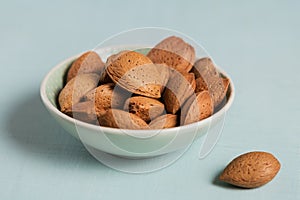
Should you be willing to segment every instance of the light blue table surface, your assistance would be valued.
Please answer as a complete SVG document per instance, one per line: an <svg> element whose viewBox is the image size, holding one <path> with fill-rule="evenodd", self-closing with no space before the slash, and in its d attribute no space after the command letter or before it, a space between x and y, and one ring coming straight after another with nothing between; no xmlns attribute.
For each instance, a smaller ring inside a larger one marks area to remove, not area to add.
<svg viewBox="0 0 300 200"><path fill-rule="evenodd" d="M118 199L173 199L273 199L300 199L300 68L299 54L300 50L300 1L173 1L111 1L103 2L94 0L86 1L15 1L2 1L0 3L0 59L1 73L0 84L1 88L0 137L0 200L31 199L57 200L62 199L102 199L107 200ZM46 73L55 65L66 58L94 47L100 42L112 35L124 30L146 26L159 26L178 30L190 36L203 45L219 65L231 75L236 87L236 99L227 117L222 136L209 156L202 160L197 159L202 139L198 140L179 160L169 167L154 173L138 175L121 173L102 165L89 154L82 144L67 133L53 120L43 106L39 96L39 86ZM250 190L237 189L215 181L216 177L228 162L237 155L252 150L262 150L271 152L282 162L282 168L274 180L261 188Z"/></svg>

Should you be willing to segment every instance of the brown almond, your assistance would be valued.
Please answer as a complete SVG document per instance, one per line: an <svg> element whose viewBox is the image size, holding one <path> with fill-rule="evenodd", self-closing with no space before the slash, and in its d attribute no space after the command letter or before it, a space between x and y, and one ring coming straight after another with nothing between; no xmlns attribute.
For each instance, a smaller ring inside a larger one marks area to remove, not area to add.
<svg viewBox="0 0 300 200"><path fill-rule="evenodd" d="M223 78L213 78L209 80L209 91L214 103L215 107L216 107L221 103L225 96L227 92L228 87L228 83L227 85L224 85L224 83Z"/></svg>
<svg viewBox="0 0 300 200"><path fill-rule="evenodd" d="M164 104L159 101L155 99L150 98L141 96L135 96L126 100L124 107L124 110L129 110L129 112L134 114L141 118L145 121L147 122L157 117L163 113L164 111Z"/></svg>
<svg viewBox="0 0 300 200"><path fill-rule="evenodd" d="M150 129L162 129L176 127L177 123L177 115L169 114L164 114L166 115L162 115L156 118L149 123Z"/></svg>
<svg viewBox="0 0 300 200"><path fill-rule="evenodd" d="M189 73L183 74L176 72L178 71L173 71L172 76L167 84L167 88L165 90L163 94L163 97L166 109L169 113L175 114L181 107L184 103L194 92L196 84L195 83L195 78L193 73Z"/></svg>
<svg viewBox="0 0 300 200"><path fill-rule="evenodd" d="M79 74L67 83L63 89L61 91L58 99L61 111L64 112L71 109L72 105L78 103L85 94L96 87L98 83L99 77L99 75L95 74Z"/></svg>
<svg viewBox="0 0 300 200"><path fill-rule="evenodd" d="M195 92L198 93L196 92L201 92L207 90L208 90L208 88L207 84L202 77L198 77L196 80L196 87Z"/></svg>
<svg viewBox="0 0 300 200"><path fill-rule="evenodd" d="M114 82L130 92L148 97L159 98L161 97L161 93L162 85L160 75L155 66L150 59L142 54L132 51L125 51L113 56L112 58L108 60L107 67L106 69L107 73Z"/></svg>
<svg viewBox="0 0 300 200"><path fill-rule="evenodd" d="M180 72L185 73L189 72L191 69L194 63L195 57L195 51L193 47L180 38L178 37L172 36L163 40L152 49L150 51L147 55L152 61L153 63L160 64L164 63Z"/></svg>
<svg viewBox="0 0 300 200"><path fill-rule="evenodd" d="M230 83L230 80L227 78L222 78L223 86L223 92L220 94L219 99L217 106L215 106L215 110L217 110L221 108L226 104L227 100L226 96L227 94Z"/></svg>
<svg viewBox="0 0 300 200"><path fill-rule="evenodd" d="M239 187L248 188L254 188L259 187L271 181L276 175L280 169L281 166L279 161L271 154L266 152L250 152L239 156L230 162L219 177L220 180Z"/></svg>
<svg viewBox="0 0 300 200"><path fill-rule="evenodd" d="M219 74L215 67L214 63L213 62L209 57L205 57L196 61L192 71L195 75L196 81L196 88L195 92L200 92L206 90L208 90L215 81L215 80L219 80L220 75ZM211 91L210 91L211 93L213 92Z"/></svg>
<svg viewBox="0 0 300 200"><path fill-rule="evenodd" d="M181 112L181 118L180 123L181 125L185 125L193 123L199 121L208 117L212 115L214 106L213 107L213 102L210 96L208 91L203 91L201 92L191 96L184 105Z"/></svg>
<svg viewBox="0 0 300 200"><path fill-rule="evenodd" d="M171 75L171 71L169 67L165 64L155 64L157 71L158 71L161 85L161 91L163 91L168 82Z"/></svg>
<svg viewBox="0 0 300 200"><path fill-rule="evenodd" d="M128 129L149 129L149 127L147 123L139 117L137 115L121 110L113 109L109 109L106 113L102 115L98 118L99 122L100 125L103 126L115 128Z"/></svg>
<svg viewBox="0 0 300 200"><path fill-rule="evenodd" d="M80 102L76 104L73 105L72 108L67 109L65 112L68 115L74 118L75 119L83 121L89 123L95 124L95 123L97 120L97 116L95 111L94 102L90 101L86 101L84 102Z"/></svg>
<svg viewBox="0 0 300 200"><path fill-rule="evenodd" d="M208 90L214 102L214 104L215 108L219 107L225 96L227 92L230 81L228 78L225 82L217 70L215 65L212 60L208 57L205 57L200 59L196 61L192 71L195 75L196 79L196 88L195 92L200 92L206 90Z"/></svg>
<svg viewBox="0 0 300 200"><path fill-rule="evenodd" d="M84 97L85 100L94 102L97 115L98 116L99 116L107 111L107 110L112 108L117 109L122 108L127 96L129 96L125 94L125 91L120 89L114 90L116 84L112 83L106 83L108 84L101 85L87 93Z"/></svg>
<svg viewBox="0 0 300 200"><path fill-rule="evenodd" d="M200 77L219 77L219 74L215 66L215 65L211 59L212 58L206 57L199 59L195 62L193 69L192 67L192 71L195 75L195 77L196 79Z"/></svg>
<svg viewBox="0 0 300 200"><path fill-rule="evenodd" d="M230 79L228 78L222 78L224 87L225 88L224 91L226 91L225 94L225 96L227 92L230 84Z"/></svg>
<svg viewBox="0 0 300 200"><path fill-rule="evenodd" d="M104 64L99 56L96 52L92 51L88 51L75 60L68 71L67 76L67 82L68 82L78 74L89 73L96 73L100 75L100 74L104 69Z"/></svg>

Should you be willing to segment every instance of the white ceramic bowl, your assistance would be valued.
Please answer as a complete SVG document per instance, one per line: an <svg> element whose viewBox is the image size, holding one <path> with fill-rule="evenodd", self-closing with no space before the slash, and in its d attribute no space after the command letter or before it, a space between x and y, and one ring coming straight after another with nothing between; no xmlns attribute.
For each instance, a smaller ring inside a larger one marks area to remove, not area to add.
<svg viewBox="0 0 300 200"><path fill-rule="evenodd" d="M71 64L78 56L78 55L67 59L55 66L46 76L42 82L40 89L41 98L46 108L59 124L68 132L75 137L81 140L84 145L88 147L92 147L111 154L125 157L138 158L150 157L164 154L188 147L196 138L203 135L208 132L209 129L222 123L225 116L225 114L232 104L235 93L231 78L227 98L227 102L224 107L210 117L201 121L188 125L172 128L160 130L125 130L94 125L83 122L72 118L59 111L57 104L57 97L63 86L65 74ZM96 50L104 60L110 55L119 51L121 47L115 48L108 47L106 48ZM136 133L143 135L152 135L151 137L143 138L133 137ZM229 77L225 72L219 69L223 76L230 78Z"/></svg>

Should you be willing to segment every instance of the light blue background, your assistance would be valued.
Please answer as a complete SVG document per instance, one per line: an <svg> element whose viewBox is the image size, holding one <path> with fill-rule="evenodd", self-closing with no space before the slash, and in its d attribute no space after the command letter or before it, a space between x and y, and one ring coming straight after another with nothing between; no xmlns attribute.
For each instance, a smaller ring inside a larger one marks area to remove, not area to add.
<svg viewBox="0 0 300 200"><path fill-rule="evenodd" d="M1 75L0 82L1 90L0 106L0 199L56 199L147 199L257 199L300 199L300 124L299 63L300 41L300 5L299 1L174 1L113 1L102 2L94 0L86 1L73 0L65 1L2 1L0 3L0 57ZM39 97L39 85L45 74L56 64L66 58L94 47L100 42L113 34L132 28L146 26L159 26L178 30L190 36L203 45L219 65L231 75L236 87L236 99L227 117L223 133L213 152L203 160L196 158L202 141L198 140L181 159L171 166L155 173L139 175L126 174L115 171L100 164L87 152L81 143L70 136L52 119L43 106ZM280 172L272 182L258 189L246 190L238 189L216 182L215 177L232 158L240 154L252 150L262 150L271 152L276 155L283 165Z"/></svg>

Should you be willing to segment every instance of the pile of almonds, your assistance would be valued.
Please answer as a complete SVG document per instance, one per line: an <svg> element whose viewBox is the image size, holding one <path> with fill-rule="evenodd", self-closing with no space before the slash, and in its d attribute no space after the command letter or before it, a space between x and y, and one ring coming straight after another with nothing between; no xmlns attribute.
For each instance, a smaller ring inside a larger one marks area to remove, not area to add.
<svg viewBox="0 0 300 200"><path fill-rule="evenodd" d="M110 56L105 64L101 59L97 53L93 51L86 52L74 61L70 67L66 75L66 83L59 95L58 100L61 112L82 121L103 126L126 129L161 129L190 124L206 118L210 116L217 110L223 106L226 101L226 95L230 82L228 78L222 76L217 70L212 60L207 57L202 58L195 61L196 55L193 47L180 38L172 36L160 42L145 55L136 51L132 51L126 50Z"/></svg>

